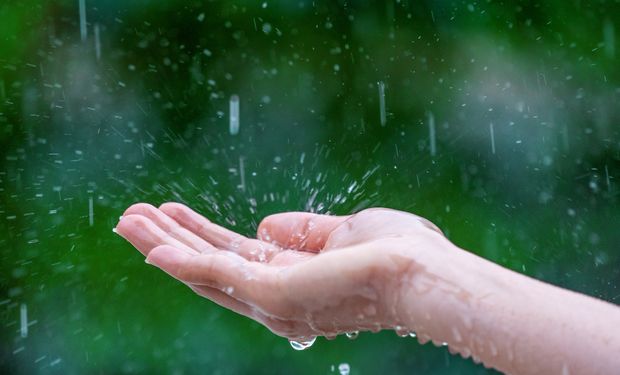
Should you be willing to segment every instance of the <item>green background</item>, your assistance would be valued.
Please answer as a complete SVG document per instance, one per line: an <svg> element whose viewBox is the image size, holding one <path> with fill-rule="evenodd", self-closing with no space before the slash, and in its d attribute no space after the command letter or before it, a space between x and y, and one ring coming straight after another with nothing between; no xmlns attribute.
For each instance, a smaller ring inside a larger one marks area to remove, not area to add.
<svg viewBox="0 0 620 375"><path fill-rule="evenodd" d="M349 363L352 374L484 374L493 372L432 345L398 337L392 332L362 333L357 340L319 338L313 347L300 353L263 327L200 298L153 267L146 266L141 255L111 231L125 207L135 202L184 201L213 220L247 235L253 233L262 216L279 211L305 210L343 214L374 206L385 206L420 214L437 223L456 244L516 271L616 303L620 300L618 177L620 173L620 73L617 47L620 7L618 1L344 1L214 2L192 1L86 1L87 36L81 41L78 1L4 1L0 5L0 373L116 374L131 373L168 374L335 374L340 363ZM240 134L228 134L228 102L231 95L241 97ZM378 82L385 82L386 124L380 125ZM94 29L99 28L100 57L96 55ZM430 136L431 121L435 129L435 146Z"/></svg>

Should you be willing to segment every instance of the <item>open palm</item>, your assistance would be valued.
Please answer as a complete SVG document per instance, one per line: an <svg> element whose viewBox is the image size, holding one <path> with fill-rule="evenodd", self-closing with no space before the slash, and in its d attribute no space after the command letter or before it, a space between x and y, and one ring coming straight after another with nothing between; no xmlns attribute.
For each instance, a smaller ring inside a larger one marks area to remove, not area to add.
<svg viewBox="0 0 620 375"><path fill-rule="evenodd" d="M428 248L439 242L447 242L437 227L423 218L404 212L378 208L365 210L351 216L336 216L297 212L287 212L266 217L258 227L257 238L248 238L215 224L182 204L166 203L158 208L139 202L126 210L115 230L146 256L146 260L187 285L198 294L236 312L258 321L277 334L292 339L303 341L320 335L330 337L343 332L392 328L400 323L395 308L399 302L401 281L415 266L415 258L428 254Z"/></svg>

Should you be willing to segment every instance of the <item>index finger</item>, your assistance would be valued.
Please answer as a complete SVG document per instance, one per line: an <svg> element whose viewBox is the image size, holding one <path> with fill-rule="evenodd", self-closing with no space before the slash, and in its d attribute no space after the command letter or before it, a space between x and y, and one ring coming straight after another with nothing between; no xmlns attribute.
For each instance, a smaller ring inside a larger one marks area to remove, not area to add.
<svg viewBox="0 0 620 375"><path fill-rule="evenodd" d="M224 291L235 298L250 304L269 309L272 303L280 298L277 283L277 274L276 267L267 266L261 263L250 261L234 253L225 251L214 253L194 255L188 254L181 250L169 245L163 245L152 250L147 257L147 262L156 266L175 278L183 282L198 285L206 285Z"/></svg>

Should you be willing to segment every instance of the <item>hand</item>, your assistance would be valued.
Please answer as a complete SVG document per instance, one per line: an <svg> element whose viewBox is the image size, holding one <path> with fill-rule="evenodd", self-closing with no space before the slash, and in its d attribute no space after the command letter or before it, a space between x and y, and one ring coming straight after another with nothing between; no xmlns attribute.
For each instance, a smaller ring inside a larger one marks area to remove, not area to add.
<svg viewBox="0 0 620 375"><path fill-rule="evenodd" d="M276 334L298 341L306 341L318 336L335 337L338 333L394 328L400 324L399 309L403 283L423 258L452 251L453 247L437 227L425 219L409 213L380 208L367 209L351 216L336 216L297 212L289 212L268 216L259 225L257 238L248 238L217 225L182 204L168 202L157 208L140 202L128 208L115 230L146 256L146 262L159 268L188 286L198 294L220 305L260 322Z"/></svg>

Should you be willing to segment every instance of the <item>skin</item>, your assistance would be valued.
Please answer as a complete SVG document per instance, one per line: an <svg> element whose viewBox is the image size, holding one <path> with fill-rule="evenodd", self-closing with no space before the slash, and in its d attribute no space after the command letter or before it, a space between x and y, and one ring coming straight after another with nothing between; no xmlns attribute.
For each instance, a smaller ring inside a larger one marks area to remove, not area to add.
<svg viewBox="0 0 620 375"><path fill-rule="evenodd" d="M157 208L140 202L127 208L115 230L146 256L146 261L185 284L198 294L220 305L259 322L276 334L297 341L308 341L317 336L333 337L346 332L395 329L401 336L414 331L421 343L432 342L436 345L447 345L451 352L506 373L523 374L608 374L617 372L620 366L620 308L605 302L546 284L508 270L455 246L429 221L413 214L375 207L349 216L336 216L297 212L289 212L268 216L259 224L257 238L248 238L215 224L182 204L166 203Z"/></svg>

